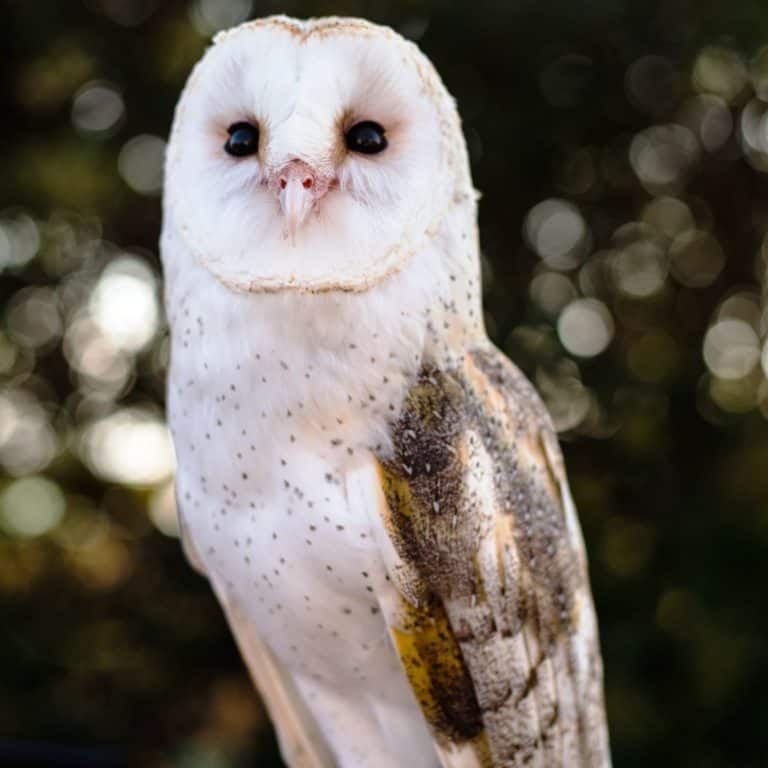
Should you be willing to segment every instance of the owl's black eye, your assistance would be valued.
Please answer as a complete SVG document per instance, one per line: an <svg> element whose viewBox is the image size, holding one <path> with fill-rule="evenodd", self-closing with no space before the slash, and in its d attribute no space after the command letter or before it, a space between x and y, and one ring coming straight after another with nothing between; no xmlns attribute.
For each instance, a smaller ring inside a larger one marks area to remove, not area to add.
<svg viewBox="0 0 768 768"><path fill-rule="evenodd" d="M366 154L375 154L384 150L388 144L383 127L377 123L372 121L363 121L354 125L346 132L345 139L346 145L349 150Z"/></svg>
<svg viewBox="0 0 768 768"><path fill-rule="evenodd" d="M250 155L256 153L258 149L259 132L258 127L246 122L241 122L231 125L228 130L229 137L224 146L225 151L229 154L235 157L241 157Z"/></svg>

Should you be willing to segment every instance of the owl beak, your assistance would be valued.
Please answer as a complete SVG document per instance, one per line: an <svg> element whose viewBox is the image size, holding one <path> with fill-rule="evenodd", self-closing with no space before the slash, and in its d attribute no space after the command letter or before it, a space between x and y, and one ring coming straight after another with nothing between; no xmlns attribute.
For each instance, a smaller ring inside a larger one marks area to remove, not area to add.
<svg viewBox="0 0 768 768"><path fill-rule="evenodd" d="M271 175L270 186L277 196L285 222L284 235L295 245L296 233L305 221L310 212L316 207L317 203L327 190L328 184L322 181L316 171L308 164L299 160L293 160L281 168L275 173Z"/></svg>

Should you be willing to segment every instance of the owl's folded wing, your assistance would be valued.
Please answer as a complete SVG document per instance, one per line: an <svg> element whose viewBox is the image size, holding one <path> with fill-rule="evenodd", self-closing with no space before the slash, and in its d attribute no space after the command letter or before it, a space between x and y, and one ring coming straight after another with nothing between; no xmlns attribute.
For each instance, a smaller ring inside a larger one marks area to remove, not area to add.
<svg viewBox="0 0 768 768"><path fill-rule="evenodd" d="M521 373L491 346L468 354L460 370L448 371L425 367L408 395L392 435L394 451L379 463L368 506L388 575L378 594L396 648L446 768L537 766L541 768L605 768L610 765L602 692L602 667L583 546L556 439L543 405Z"/></svg>

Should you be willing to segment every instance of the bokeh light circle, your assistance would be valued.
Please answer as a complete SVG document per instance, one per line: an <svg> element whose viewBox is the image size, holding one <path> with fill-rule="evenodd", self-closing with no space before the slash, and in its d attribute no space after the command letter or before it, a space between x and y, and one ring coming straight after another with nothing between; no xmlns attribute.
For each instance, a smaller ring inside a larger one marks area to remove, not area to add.
<svg viewBox="0 0 768 768"><path fill-rule="evenodd" d="M124 117L125 105L122 97L118 89L114 84L104 81L91 81L82 86L75 95L72 104L71 117L73 124L77 130L86 135L107 135L113 131Z"/></svg>
<svg viewBox="0 0 768 768"><path fill-rule="evenodd" d="M65 513L66 502L63 494L58 485L45 477L32 475L15 481L6 488L0 497L0 520L4 529L8 532L17 536L28 538L39 536L49 532L59 524Z"/></svg>
<svg viewBox="0 0 768 768"><path fill-rule="evenodd" d="M561 273L553 272L544 272L535 276L530 285L530 296L536 304L545 314L556 317L567 303L576 297L578 292L569 278Z"/></svg>
<svg viewBox="0 0 768 768"><path fill-rule="evenodd" d="M631 244L617 252L612 265L614 282L619 291L629 296L637 298L646 298L652 296L660 291L665 283L667 272L666 256L663 250L652 240L640 240Z"/></svg>
<svg viewBox="0 0 768 768"><path fill-rule="evenodd" d="M630 163L639 181L652 194L673 194L682 189L696 164L699 152L697 140L691 130L681 125L671 124L651 127L637 134L632 141L629 153Z"/></svg>
<svg viewBox="0 0 768 768"><path fill-rule="evenodd" d="M604 303L596 299L589 298L575 299L565 307L558 320L557 327L559 337L566 350L575 356L587 358L596 356L603 352L609 345L614 333L614 323L610 312Z"/></svg>
<svg viewBox="0 0 768 768"><path fill-rule="evenodd" d="M105 337L117 347L133 352L141 350L153 339L158 327L160 314L155 275L142 260L126 255L110 263L101 276L91 296L90 309L95 322Z"/></svg>
<svg viewBox="0 0 768 768"><path fill-rule="evenodd" d="M175 465L174 454L168 429L164 422L147 410L136 408L126 408L117 411L89 425L84 432L81 441L81 454L86 462L96 474L107 480L124 484L144 486L157 484L166 480L172 475Z"/></svg>
<svg viewBox="0 0 768 768"><path fill-rule="evenodd" d="M557 270L567 270L575 268L584 260L591 246L591 234L583 217L576 206L564 200L553 198L539 203L530 210L524 222L524 235L529 245L548 266Z"/></svg>
<svg viewBox="0 0 768 768"><path fill-rule="evenodd" d="M726 261L724 252L717 239L712 234L699 230L682 231L673 241L669 249L670 265L670 270L674 278L682 285L695 288L705 287L713 283L721 273Z"/></svg>
<svg viewBox="0 0 768 768"><path fill-rule="evenodd" d="M655 199L646 205L642 213L642 221L652 227L658 233L671 240L680 234L693 229L695 225L695 219L688 205L680 199L668 196L663 196Z"/></svg>
<svg viewBox="0 0 768 768"><path fill-rule="evenodd" d="M694 88L700 93L712 94L718 96L731 105L738 103L744 96L749 87L749 78L746 63L740 53L729 48L718 46L707 46L699 54L694 63L692 77Z"/></svg>
<svg viewBox="0 0 768 768"><path fill-rule="evenodd" d="M11 338L22 346L37 349L46 348L59 339L62 331L62 322L57 294L50 288L29 286L18 291L8 302L6 313L6 320Z"/></svg>
<svg viewBox="0 0 768 768"><path fill-rule="evenodd" d="M119 172L126 183L135 191L141 194L152 195L158 195L162 187L163 177L163 168L166 145L164 140L156 136L146 134L142 134L131 139L123 146L119 154L118 161Z"/></svg>
<svg viewBox="0 0 768 768"><path fill-rule="evenodd" d="M684 101L677 113L676 121L689 129L695 134L704 150L708 152L715 152L724 146L732 134L734 125L732 113L725 100L718 96L710 94L701 94Z"/></svg>
<svg viewBox="0 0 768 768"><path fill-rule="evenodd" d="M36 256L41 244L40 234L37 223L26 213L19 209L0 215L0 272L8 268L12 269L23 267Z"/></svg>
<svg viewBox="0 0 768 768"><path fill-rule="evenodd" d="M253 11L253 0L194 0L190 7L190 17L197 31L204 36L208 36L218 31L232 27L246 20Z"/></svg>
<svg viewBox="0 0 768 768"><path fill-rule="evenodd" d="M760 358L760 346L759 339L754 329L741 319L727 318L718 321L707 330L703 345L703 354L706 365L716 377L726 380L743 378L752 372Z"/></svg>

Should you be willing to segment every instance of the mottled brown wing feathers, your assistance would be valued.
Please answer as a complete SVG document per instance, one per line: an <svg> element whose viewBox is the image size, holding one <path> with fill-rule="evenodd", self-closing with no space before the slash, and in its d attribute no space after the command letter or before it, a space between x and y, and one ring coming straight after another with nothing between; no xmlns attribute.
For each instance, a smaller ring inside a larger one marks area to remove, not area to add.
<svg viewBox="0 0 768 768"><path fill-rule="evenodd" d="M610 765L602 697L602 669L584 554L557 442L545 409L524 376L493 347L468 353L460 370L447 371L426 365L406 398L400 418L393 428L394 453L381 462L382 522L397 555L391 578L402 596L398 610L388 612L394 640L446 766L604 768Z"/></svg>

